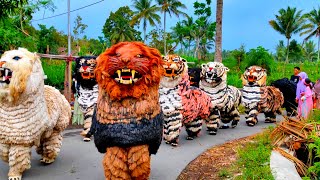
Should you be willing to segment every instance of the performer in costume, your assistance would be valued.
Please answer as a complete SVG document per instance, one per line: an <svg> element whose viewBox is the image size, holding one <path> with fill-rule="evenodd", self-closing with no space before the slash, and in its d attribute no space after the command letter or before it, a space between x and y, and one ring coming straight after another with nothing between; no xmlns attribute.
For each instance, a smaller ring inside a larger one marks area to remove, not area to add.
<svg viewBox="0 0 320 180"><path fill-rule="evenodd" d="M96 104L98 96L98 85L95 78L94 71L96 67L96 56L82 56L78 58L77 57L76 62L75 70L76 90L77 100L84 117L84 129L80 134L84 137L83 140L88 143L91 139L90 140L91 134L87 132L89 132L92 123L92 119L94 108Z"/></svg>
<svg viewBox="0 0 320 180"><path fill-rule="evenodd" d="M210 128L212 129L212 133L215 134L220 123L220 121L225 124L219 127L224 129L229 128L228 122L229 124L231 121L231 127L234 128L236 127L240 119L240 114L238 110L238 107L241 101L241 92L235 87L227 85L227 72L230 70L221 63L217 62L211 62L202 65L202 70L200 75L201 79L199 86L200 86L200 89L207 93L211 98L211 102L213 107L211 110L210 118L213 123Z"/></svg>
<svg viewBox="0 0 320 180"><path fill-rule="evenodd" d="M168 55L163 58L165 71L160 83L160 102L162 110L164 114L164 139L167 144L171 144L173 146L177 146L181 127L185 126L188 135L187 139L191 140L198 136L201 130L203 120L207 120L210 113L210 109L211 105L210 101L210 97L198 88L190 86L190 82L188 74L188 68L185 60L177 55Z"/></svg>
<svg viewBox="0 0 320 180"><path fill-rule="evenodd" d="M281 113L281 108L284 102L284 99L283 95L279 89L272 86L266 86L266 82L267 76L266 70L261 67L257 66L251 66L246 69L242 77L243 83L242 102L245 107L246 115L246 122L248 126L252 126L256 125L258 121L257 117L258 113L262 112L266 115L265 122L270 123L276 122L276 112Z"/></svg>
<svg viewBox="0 0 320 180"><path fill-rule="evenodd" d="M41 155L41 162L47 164L53 163L60 151L62 140L62 132L67 126L71 117L71 108L68 102L62 94L56 89L50 86L44 86L44 73L41 64L40 58L34 53L32 53L25 49L21 48L5 52L2 56L0 62L0 141L0 156L4 161L9 163L9 180L21 180L23 172L31 167L31 150L32 146L36 146L36 152Z"/></svg>
<svg viewBox="0 0 320 180"><path fill-rule="evenodd" d="M93 132L95 144L99 152L104 153L103 165L106 179L148 179L150 172L150 155L156 153L161 143L163 128L163 117L159 102L159 85L163 70L161 56L158 50L151 48L140 42L122 42L112 46L98 57L95 73L99 88L99 95L97 105L97 109L93 119L93 124L91 130Z"/></svg>
<svg viewBox="0 0 320 180"><path fill-rule="evenodd" d="M273 86L279 89L282 93L284 97L284 102L283 106L286 110L287 112L287 116L295 116L296 114L297 109L298 105L295 100L296 94L297 84L287 78L282 78L271 83L271 86Z"/></svg>

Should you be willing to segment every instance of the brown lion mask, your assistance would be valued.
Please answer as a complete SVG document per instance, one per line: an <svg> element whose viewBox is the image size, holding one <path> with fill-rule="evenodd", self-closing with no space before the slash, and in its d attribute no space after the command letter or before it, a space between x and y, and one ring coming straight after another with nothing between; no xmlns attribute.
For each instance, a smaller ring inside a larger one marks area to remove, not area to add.
<svg viewBox="0 0 320 180"><path fill-rule="evenodd" d="M95 72L97 81L100 89L107 93L112 100L120 100L128 97L139 98L150 93L150 87L159 86L160 79L163 73L162 60L160 53L157 49L151 48L140 42L121 42L109 48L97 58L97 66Z"/></svg>

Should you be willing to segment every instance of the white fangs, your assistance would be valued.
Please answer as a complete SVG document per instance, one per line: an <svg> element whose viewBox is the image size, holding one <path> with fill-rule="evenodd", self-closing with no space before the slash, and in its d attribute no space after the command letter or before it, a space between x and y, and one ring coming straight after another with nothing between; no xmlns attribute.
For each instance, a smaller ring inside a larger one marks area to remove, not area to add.
<svg viewBox="0 0 320 180"><path fill-rule="evenodd" d="M117 70L116 73L118 77L115 78L115 80L122 84L132 84L138 81L140 79L135 77L135 76L138 72L134 70L128 69L120 69L122 70ZM131 73L131 77L130 78L126 77L127 78L123 79L122 74L122 72L129 72Z"/></svg>

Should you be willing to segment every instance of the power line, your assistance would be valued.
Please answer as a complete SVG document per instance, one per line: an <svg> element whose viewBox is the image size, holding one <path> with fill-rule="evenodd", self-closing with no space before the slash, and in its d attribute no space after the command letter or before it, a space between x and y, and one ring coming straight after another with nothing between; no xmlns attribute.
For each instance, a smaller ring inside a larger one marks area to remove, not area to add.
<svg viewBox="0 0 320 180"><path fill-rule="evenodd" d="M81 7L70 11L70 12L74 12L88 7L102 2L105 0L101 0L99 1L98 1L94 3ZM41 19L31 20L31 22L33 22L43 20L52 18L60 16L67 14L69 13L67 12L59 14L53 16L47 17Z"/></svg>

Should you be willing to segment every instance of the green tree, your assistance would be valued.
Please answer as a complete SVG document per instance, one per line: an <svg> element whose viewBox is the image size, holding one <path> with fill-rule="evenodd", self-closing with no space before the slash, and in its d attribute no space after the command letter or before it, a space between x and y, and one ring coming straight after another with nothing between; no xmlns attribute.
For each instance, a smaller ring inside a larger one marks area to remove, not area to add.
<svg viewBox="0 0 320 180"><path fill-rule="evenodd" d="M304 60L303 49L301 45L295 40L294 39L290 42L289 49L289 57L291 62L303 62Z"/></svg>
<svg viewBox="0 0 320 180"><path fill-rule="evenodd" d="M151 5L152 1L153 0L133 0L134 7L137 11L134 12L135 15L132 18L130 25L133 25L141 21L142 21L144 34L144 38L143 40L145 43L147 34L146 33L147 23L148 23L152 26L156 26L156 22L159 23L161 22L161 17L157 14L156 13L161 9L155 5Z"/></svg>
<svg viewBox="0 0 320 180"><path fill-rule="evenodd" d="M141 32L138 31L133 28L137 25L136 24L132 25L130 25L130 21L131 21L134 14L134 12L127 6L123 6L125 7L120 7L115 13L111 12L103 27L103 33L107 41L111 43L111 45L124 41L140 41L141 37L140 36Z"/></svg>
<svg viewBox="0 0 320 180"><path fill-rule="evenodd" d="M0 19L2 20L7 18L11 15L17 14L16 13L18 8L22 6L28 2L28 0L0 0L0 10L1 8L0 15Z"/></svg>
<svg viewBox="0 0 320 180"><path fill-rule="evenodd" d="M67 42L67 36L61 32L60 32L52 26L49 28L46 27L46 25L39 24L40 31L39 29L38 34L38 52L41 53L48 53L57 54L58 52L58 48L60 47L64 47ZM49 53L48 51L49 49Z"/></svg>
<svg viewBox="0 0 320 180"><path fill-rule="evenodd" d="M76 47L78 48L78 52L80 52L81 51L79 41L79 35L83 34L85 29L88 27L86 24L82 23L82 19L81 16L77 15L77 16L74 22L74 26L73 30L74 40L76 43Z"/></svg>
<svg viewBox="0 0 320 180"><path fill-rule="evenodd" d="M284 44L284 41L282 40L280 40L278 45L276 46L276 50L275 59L278 61L285 61L286 59L286 48Z"/></svg>
<svg viewBox="0 0 320 180"><path fill-rule="evenodd" d="M318 37L318 50L317 61L320 62L320 27L320 7L317 8L319 9L313 9L310 13L306 14L306 16L309 21L309 23L305 26L307 26L305 31L300 34L301 35L307 34L307 37L303 40L306 41L310 39L310 38L314 36Z"/></svg>
<svg viewBox="0 0 320 180"><path fill-rule="evenodd" d="M217 0L216 17L216 32L215 49L215 57L214 61L221 62L222 62L222 23L223 5L223 0ZM208 0L207 1L208 3Z"/></svg>
<svg viewBox="0 0 320 180"><path fill-rule="evenodd" d="M187 9L186 8L186 6L178 0L157 0L158 5L160 5L161 9L162 14L163 12L164 23L163 21L164 29L163 35L164 37L164 54L168 53L166 51L167 46L166 39L167 38L166 31L166 14L168 13L171 18L172 14L177 15L175 16L179 17L179 15L184 15L182 16L188 17L187 14L179 10L179 8Z"/></svg>
<svg viewBox="0 0 320 180"><path fill-rule="evenodd" d="M232 51L232 55L237 61L238 70L240 71L240 66L241 62L245 59L246 52L245 50L245 46L243 45L241 45L240 48Z"/></svg>
<svg viewBox="0 0 320 180"><path fill-rule="evenodd" d="M193 25L191 30L190 32L195 42L195 46L194 57L197 57L199 61L205 57L208 51L208 49L212 49L215 34L216 24L211 22L210 22L209 18L211 15L211 10L210 5L211 1L207 0L206 3L208 4L202 3L200 3L197 1L194 3L195 13L198 17L198 18Z"/></svg>
<svg viewBox="0 0 320 180"><path fill-rule="evenodd" d="M186 35L187 32L185 27L183 26L182 22L177 22L175 26L171 28L172 30L172 37L179 45L180 43L180 48L183 52L184 39Z"/></svg>
<svg viewBox="0 0 320 180"><path fill-rule="evenodd" d="M308 41L304 43L303 46L303 50L302 48L303 53L307 60L312 61L318 60L317 59L317 54L315 48L316 50L316 46L314 42L312 41Z"/></svg>
<svg viewBox="0 0 320 180"><path fill-rule="evenodd" d="M194 21L192 17L187 17L187 19L182 21L183 26L185 30L185 37L184 37L187 41L186 45L188 50L188 56L191 51L191 43L194 39L192 35L191 34L192 29L193 31L194 25Z"/></svg>
<svg viewBox="0 0 320 180"><path fill-rule="evenodd" d="M297 9L295 8L287 7L287 9L283 9L283 8L278 11L279 15L275 15L276 19L274 20L270 20L269 23L273 29L277 31L281 34L285 36L287 40L287 49L286 62L288 62L289 56L289 48L290 40L292 36L292 34L295 34L301 31L305 28L305 17L301 14L302 10L297 11Z"/></svg>

